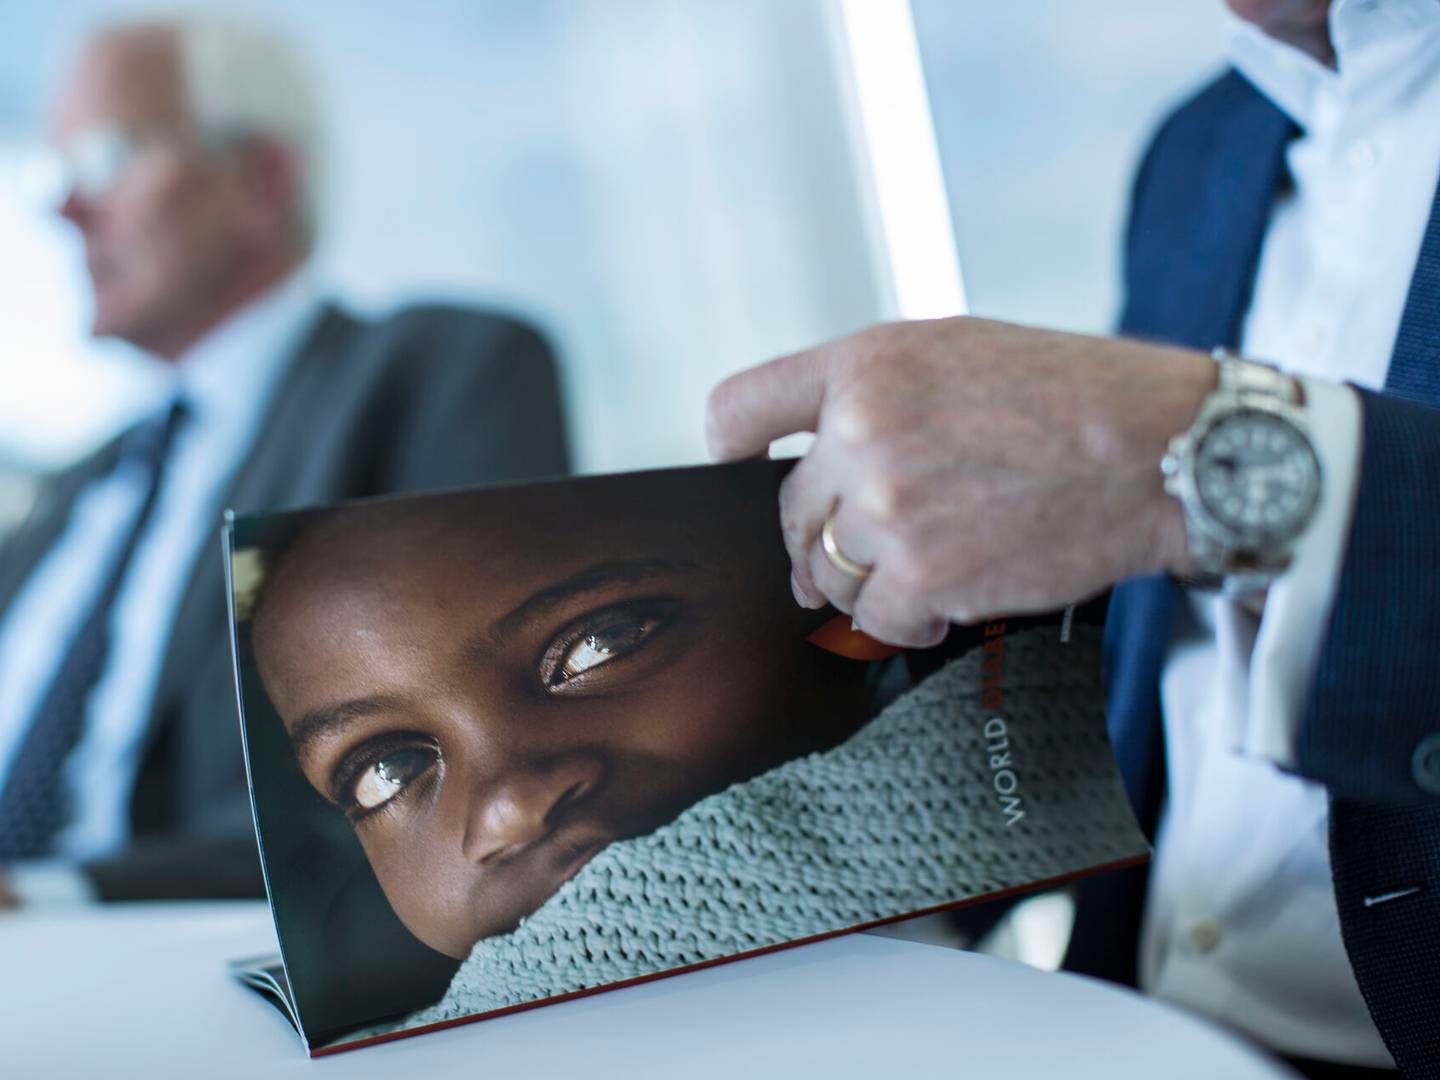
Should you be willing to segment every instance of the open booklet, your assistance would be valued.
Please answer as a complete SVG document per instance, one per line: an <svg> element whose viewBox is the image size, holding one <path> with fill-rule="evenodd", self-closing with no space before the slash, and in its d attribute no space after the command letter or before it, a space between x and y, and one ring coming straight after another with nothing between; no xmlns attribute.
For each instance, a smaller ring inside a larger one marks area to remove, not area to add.
<svg viewBox="0 0 1440 1080"><path fill-rule="evenodd" d="M855 632L848 617L796 606L777 519L777 490L791 463L766 461L511 485L232 519L225 532L237 679L256 827L281 956L236 963L236 975L279 1003L314 1055L572 997L1144 861L1149 850L1133 819L1107 742L1101 685L1099 613L1092 607L955 629L940 648L903 654Z"/></svg>

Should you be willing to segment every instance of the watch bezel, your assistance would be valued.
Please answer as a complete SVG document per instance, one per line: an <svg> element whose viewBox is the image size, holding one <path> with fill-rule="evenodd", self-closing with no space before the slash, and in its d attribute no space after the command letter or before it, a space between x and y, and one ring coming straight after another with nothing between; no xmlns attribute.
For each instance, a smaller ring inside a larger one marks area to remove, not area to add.
<svg viewBox="0 0 1440 1080"><path fill-rule="evenodd" d="M1272 409L1243 405L1213 419L1196 439L1191 471L1195 479L1197 497L1204 511L1215 521L1217 528L1236 540L1236 546L1244 550L1255 550L1292 543L1311 519L1318 505L1320 490L1320 461L1304 427L1293 419ZM1223 430L1230 430L1247 422L1259 425L1279 425L1288 430L1291 446L1284 451L1287 459L1294 453L1303 456L1308 462L1307 486L1298 491L1302 503L1275 523L1261 522L1253 526L1232 522L1211 500L1201 488L1200 479L1207 451L1207 443Z"/></svg>
<svg viewBox="0 0 1440 1080"><path fill-rule="evenodd" d="M1239 394L1216 392L1208 398L1190 429L1173 439L1162 464L1166 491L1179 499L1185 509L1192 555L1201 556L1202 562L1223 564L1222 573L1238 570L1282 570L1288 563L1290 549L1314 518L1323 494L1323 468L1312 442L1302 409L1273 396L1253 393ZM1295 431L1310 460L1314 482L1302 507L1291 515L1288 526L1282 530L1270 525L1254 530L1233 527L1213 513L1200 492L1198 472L1201 447L1219 426L1244 413L1255 413L1283 423Z"/></svg>

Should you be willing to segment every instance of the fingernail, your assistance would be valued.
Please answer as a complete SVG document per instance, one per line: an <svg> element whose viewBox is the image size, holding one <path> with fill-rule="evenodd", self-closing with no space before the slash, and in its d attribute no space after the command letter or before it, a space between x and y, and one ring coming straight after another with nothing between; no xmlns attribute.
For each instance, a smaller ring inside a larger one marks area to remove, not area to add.
<svg viewBox="0 0 1440 1080"><path fill-rule="evenodd" d="M792 569L791 580L792 591L797 602L801 607L811 610L818 610L825 607L828 602L823 596L810 594L801 584L797 576Z"/></svg>
<svg viewBox="0 0 1440 1080"><path fill-rule="evenodd" d="M798 605L807 609L811 607L808 596L805 594L800 585L796 574L792 571L790 577L790 581L793 595Z"/></svg>

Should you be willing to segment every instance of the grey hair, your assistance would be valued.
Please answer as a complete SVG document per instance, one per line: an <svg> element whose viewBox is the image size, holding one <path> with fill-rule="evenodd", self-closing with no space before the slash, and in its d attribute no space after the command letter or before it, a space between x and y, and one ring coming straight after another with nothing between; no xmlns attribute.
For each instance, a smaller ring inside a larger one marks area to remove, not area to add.
<svg viewBox="0 0 1440 1080"><path fill-rule="evenodd" d="M322 192L325 170L325 130L319 90L304 53L283 34L265 25L231 15L190 11L164 20L161 24L175 32L189 105L202 137L221 145L254 135L273 139L287 147L297 157L299 190L295 210L296 239L304 253L313 250L322 226Z"/></svg>

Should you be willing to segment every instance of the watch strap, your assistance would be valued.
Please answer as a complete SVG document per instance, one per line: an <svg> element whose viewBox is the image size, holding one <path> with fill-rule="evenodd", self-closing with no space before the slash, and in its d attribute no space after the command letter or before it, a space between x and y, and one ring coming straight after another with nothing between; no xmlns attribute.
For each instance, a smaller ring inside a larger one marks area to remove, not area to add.
<svg viewBox="0 0 1440 1080"><path fill-rule="evenodd" d="M1219 366L1217 392L1242 398L1256 395L1271 399L1278 399L1288 404L1298 405L1301 401L1297 382L1273 365L1243 358L1231 350L1218 346L1211 354Z"/></svg>

